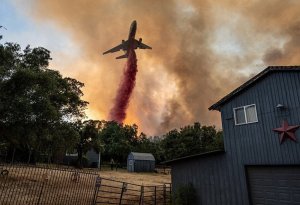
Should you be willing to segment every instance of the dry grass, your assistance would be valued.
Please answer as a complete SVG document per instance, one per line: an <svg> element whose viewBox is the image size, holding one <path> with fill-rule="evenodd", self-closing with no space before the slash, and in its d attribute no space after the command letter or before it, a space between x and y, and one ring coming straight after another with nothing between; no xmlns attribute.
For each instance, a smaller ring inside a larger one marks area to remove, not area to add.
<svg viewBox="0 0 300 205"><path fill-rule="evenodd" d="M129 173L125 170L117 171L104 171L100 172L100 176L102 177L101 186L99 190L99 195L98 202L109 203L119 203L119 197L122 190L122 186L125 185L121 182L126 182L125 187L126 187L124 193L123 191L122 204L139 204L142 191L143 193L143 204L158 204L156 205L164 204L164 196L168 197L167 200L169 199L170 187L168 183L170 182L170 175L159 174L155 173ZM163 184L167 184L165 188ZM105 198L109 196L110 199ZM111 180L105 180L109 178ZM140 186L143 185L143 187Z"/></svg>
<svg viewBox="0 0 300 205"><path fill-rule="evenodd" d="M171 175L169 174L155 173L131 173L126 171L128 170L120 169L117 171L105 170L98 173L101 177L120 181L125 182L131 183L139 185L161 185L165 183L171 183Z"/></svg>

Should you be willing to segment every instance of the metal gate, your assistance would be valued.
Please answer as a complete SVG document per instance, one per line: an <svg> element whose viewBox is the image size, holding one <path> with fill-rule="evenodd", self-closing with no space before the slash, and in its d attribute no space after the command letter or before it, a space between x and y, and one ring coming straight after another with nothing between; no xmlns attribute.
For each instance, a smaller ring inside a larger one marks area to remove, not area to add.
<svg viewBox="0 0 300 205"><path fill-rule="evenodd" d="M127 205L171 205L171 184L166 184L155 186L143 186L135 184L129 183L98 177L96 181L95 187L94 200L94 204L104 204Z"/></svg>
<svg viewBox="0 0 300 205"><path fill-rule="evenodd" d="M39 205L62 205L60 204L69 205L89 205L93 203L94 189L95 181L98 175L91 172L74 169L57 168L46 166L45 167L16 164L2 164L0 167L1 174L0 175L0 205L6 205L15 204L30 205L34 204Z"/></svg>

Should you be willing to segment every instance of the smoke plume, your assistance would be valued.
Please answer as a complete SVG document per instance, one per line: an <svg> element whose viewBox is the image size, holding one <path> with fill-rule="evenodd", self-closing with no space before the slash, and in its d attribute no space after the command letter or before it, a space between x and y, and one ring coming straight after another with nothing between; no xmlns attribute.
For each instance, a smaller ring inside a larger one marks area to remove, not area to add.
<svg viewBox="0 0 300 205"><path fill-rule="evenodd" d="M122 72L118 68L122 66L120 61L114 60L114 56L101 56L101 52L118 44L127 37L130 23L135 19L138 25L136 38L142 37L144 43L153 47L151 51L138 50L139 67L138 78L128 109L125 123L136 123L142 131L148 134L161 134L168 130L198 121L202 124L214 124L220 127L220 113L215 111L209 112L207 108L242 83L252 75L257 73L269 65L292 65L299 64L300 54L299 28L300 16L300 0L267 0L263 1L231 0L218 1L200 0L139 1L133 0L120 1L116 0L45 0L41 1L33 0L32 16L39 22L51 21L61 30L67 33L81 52L77 58L69 59L70 64L62 66L54 58L53 65L62 70L64 74L74 77L85 83L85 100L90 101L88 113L94 118L103 119L109 115L110 106L114 101L120 80ZM29 4L16 0L21 10Z"/></svg>
<svg viewBox="0 0 300 205"><path fill-rule="evenodd" d="M122 124L126 117L126 110L129 104L130 98L135 85L136 76L137 70L137 61L135 51L131 49L129 49L128 54L128 58L125 67L124 74L118 89L114 104L109 114L109 119L115 121Z"/></svg>

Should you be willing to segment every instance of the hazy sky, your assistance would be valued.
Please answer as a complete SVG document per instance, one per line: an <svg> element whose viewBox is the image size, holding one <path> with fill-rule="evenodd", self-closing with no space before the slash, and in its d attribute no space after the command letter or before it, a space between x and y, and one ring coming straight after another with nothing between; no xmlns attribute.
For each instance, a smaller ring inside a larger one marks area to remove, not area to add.
<svg viewBox="0 0 300 205"><path fill-rule="evenodd" d="M102 52L120 43L122 39L126 40L131 22L136 19L138 24L136 38L142 38L143 42L153 47L153 50L137 50L138 64L137 83L128 109L127 118L125 122L129 124L136 123L142 131L149 135L160 134L171 129L176 128L198 121L202 124L220 126L220 114L216 111L208 111L208 107L249 78L269 65L299 65L300 53L300 0L267 0L263 1L255 0L224 0L219 2L208 0L171 0L167 1L141 0L30 0L0 0L0 24L8 28L0 31L4 38L2 42L7 41L18 42L24 47L29 44L33 47L42 46L51 51L52 55L51 69L59 70L63 75L75 78L85 83L84 94L84 99L90 102L87 112L90 119L106 119L112 104L123 70L125 61L113 59L121 53L103 56Z"/></svg>

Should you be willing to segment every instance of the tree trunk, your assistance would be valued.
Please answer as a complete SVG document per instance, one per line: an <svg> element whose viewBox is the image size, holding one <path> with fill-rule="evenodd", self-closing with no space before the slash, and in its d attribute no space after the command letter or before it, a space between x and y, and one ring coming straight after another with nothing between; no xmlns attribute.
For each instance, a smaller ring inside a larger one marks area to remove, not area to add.
<svg viewBox="0 0 300 205"><path fill-rule="evenodd" d="M30 162L32 151L33 150L29 149L29 152L27 164L31 163Z"/></svg>
<svg viewBox="0 0 300 205"><path fill-rule="evenodd" d="M28 165L30 162L32 152L32 148L31 150L30 146L27 146L29 151L27 163Z"/></svg>
<svg viewBox="0 0 300 205"><path fill-rule="evenodd" d="M13 153L11 163L14 163L14 160L16 148L14 146Z"/></svg>
<svg viewBox="0 0 300 205"><path fill-rule="evenodd" d="M48 156L48 164L51 164L52 150L52 148L51 148L49 153Z"/></svg>
<svg viewBox="0 0 300 205"><path fill-rule="evenodd" d="M81 146L79 145L77 150L78 154L78 168L82 168L83 167L82 164L83 151Z"/></svg>

